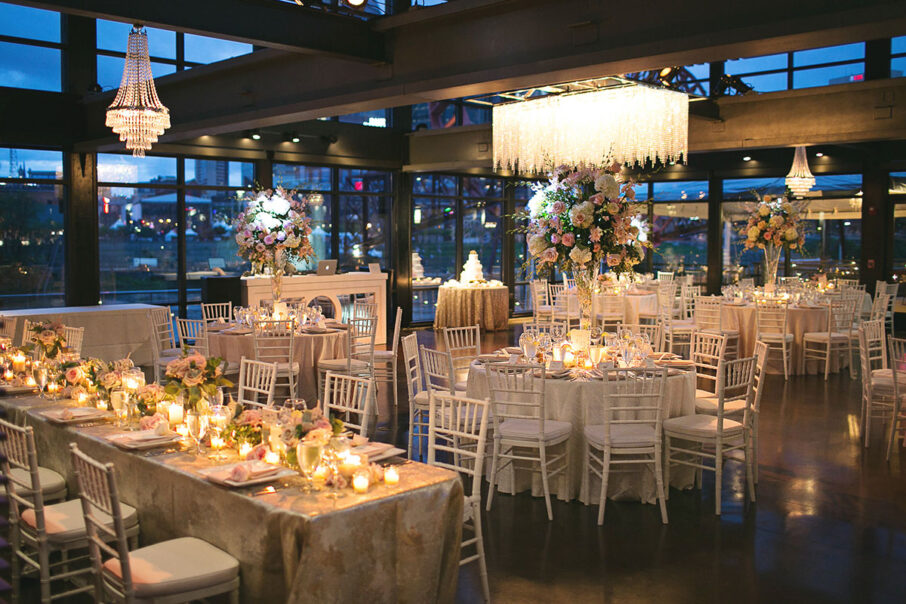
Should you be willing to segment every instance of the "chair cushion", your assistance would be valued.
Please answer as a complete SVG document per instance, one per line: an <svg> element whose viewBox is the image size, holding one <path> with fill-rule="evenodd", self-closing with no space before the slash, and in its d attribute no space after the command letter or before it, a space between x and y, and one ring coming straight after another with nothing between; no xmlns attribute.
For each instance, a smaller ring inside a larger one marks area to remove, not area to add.
<svg viewBox="0 0 906 604"><path fill-rule="evenodd" d="M828 341L829 334L826 332L808 332L804 334L804 340L817 341ZM838 332L834 332L829 335L835 341L849 341L850 338L849 334Z"/></svg>
<svg viewBox="0 0 906 604"><path fill-rule="evenodd" d="M709 398L717 396L715 393L709 390L697 388L695 394L695 398Z"/></svg>
<svg viewBox="0 0 906 604"><path fill-rule="evenodd" d="M739 331L731 329L701 329L702 333L714 334L718 334L723 335L730 338L739 336ZM674 325L678 322L674 321Z"/></svg>
<svg viewBox="0 0 906 604"><path fill-rule="evenodd" d="M41 491L45 498L50 494L63 493L65 496L66 488L65 480L62 475L48 468L38 466L38 477L41 487ZM18 483L29 483L30 479L28 471L20 468L12 468L10 471L10 476L16 479ZM21 487L17 492L21 491Z"/></svg>
<svg viewBox="0 0 906 604"><path fill-rule="evenodd" d="M872 370L871 375L872 379L890 382L892 385L893 377L893 373L892 369L889 368L885 369L880 369ZM906 370L898 371L897 374L897 381L901 384L906 384ZM42 479L42 488L43 486L43 477Z"/></svg>
<svg viewBox="0 0 906 604"><path fill-rule="evenodd" d="M425 390L417 393L412 399L413 403L418 406L427 407L429 406L429 392Z"/></svg>
<svg viewBox="0 0 906 604"><path fill-rule="evenodd" d="M697 414L666 419L663 423L663 428L665 433L698 437L716 436L718 426L716 417L711 415ZM744 426L738 421L723 417L723 432L725 436L739 435L742 431Z"/></svg>
<svg viewBox="0 0 906 604"><path fill-rule="evenodd" d="M299 373L300 369L298 363L294 363L290 364L289 362L276 362L277 368L277 374L283 374L287 373L292 366L292 373Z"/></svg>
<svg viewBox="0 0 906 604"><path fill-rule="evenodd" d="M182 354L182 350L179 346L174 348L166 348L161 351L161 356L180 357Z"/></svg>
<svg viewBox="0 0 906 604"><path fill-rule="evenodd" d="M345 371L347 368L347 360L344 358L340 359L330 359L318 361L318 369L337 370ZM366 370L370 365L365 361L357 359L352 359L350 366L353 370Z"/></svg>
<svg viewBox="0 0 906 604"><path fill-rule="evenodd" d="M159 543L130 552L130 568L137 598L148 598L188 592L226 583L236 578L239 572L239 563L235 558L202 540L190 537L184 537ZM121 578L121 569L118 559L110 559L104 565L105 571Z"/></svg>
<svg viewBox="0 0 906 604"><path fill-rule="evenodd" d="M712 415L717 415L719 400L715 394L708 397L696 397L695 406L696 404L696 413ZM746 407L746 399L739 399L729 400L724 402L724 415L740 413L744 411Z"/></svg>
<svg viewBox="0 0 906 604"><path fill-rule="evenodd" d="M46 530L49 540L57 542L67 542L87 538L84 518L81 500L75 499L44 507L44 513ZM136 509L121 502L121 509L126 527L135 527L138 522ZM22 514L22 521L31 527L36 529L36 517L33 509L27 509ZM113 524L112 518L101 512L97 512L100 518L104 520L105 525L112 528Z"/></svg>
<svg viewBox="0 0 906 604"><path fill-rule="evenodd" d="M610 428L611 447L616 448L632 448L653 447L658 440L655 430L652 426L643 424L612 424ZM605 436L605 425L590 425L585 427L584 432L586 439L591 443L603 448Z"/></svg>
<svg viewBox="0 0 906 604"><path fill-rule="evenodd" d="M759 333L757 336L757 340L765 342L780 342L784 341L790 342L794 341L794 335L790 333L783 334L777 333Z"/></svg>
<svg viewBox="0 0 906 604"><path fill-rule="evenodd" d="M507 419L499 425L498 433L504 438L508 438L530 440L537 440L539 436L540 424L538 420L522 419ZM548 441L568 436L572 429L571 423L567 422L551 420L545 420L544 427L543 440Z"/></svg>
<svg viewBox="0 0 906 604"><path fill-rule="evenodd" d="M386 362L392 361L394 358L394 352L391 350L374 350L374 356L375 360Z"/></svg>
<svg viewBox="0 0 906 604"><path fill-rule="evenodd" d="M464 381L457 381L454 385L454 390L459 391L463 391L463 392L467 390L467 380L462 380Z"/></svg>

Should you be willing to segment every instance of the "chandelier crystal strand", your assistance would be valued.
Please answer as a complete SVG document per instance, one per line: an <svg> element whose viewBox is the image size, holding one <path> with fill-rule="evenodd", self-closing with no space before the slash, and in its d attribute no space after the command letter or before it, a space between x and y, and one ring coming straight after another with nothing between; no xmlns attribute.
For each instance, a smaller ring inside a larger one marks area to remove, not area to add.
<svg viewBox="0 0 906 604"><path fill-rule="evenodd" d="M797 146L795 150L794 158L790 173L786 177L785 184L796 196L801 197L805 195L816 183L816 179L810 171L808 164L805 146Z"/></svg>
<svg viewBox="0 0 906 604"><path fill-rule="evenodd" d="M147 34L142 25L133 26L128 38L127 52L121 84L114 101L108 108L106 115L106 126L111 128L126 144L126 148L133 151L134 157L144 157L145 154L170 125L169 111L160 101L157 95L153 79L148 51Z"/></svg>
<svg viewBox="0 0 906 604"><path fill-rule="evenodd" d="M606 160L631 165L643 164L648 160L666 163L686 158L688 143L688 97L683 93L644 86L626 86L570 95L550 96L534 100L495 106L493 110L493 160L496 167L524 174L537 174L552 165L600 164Z"/></svg>

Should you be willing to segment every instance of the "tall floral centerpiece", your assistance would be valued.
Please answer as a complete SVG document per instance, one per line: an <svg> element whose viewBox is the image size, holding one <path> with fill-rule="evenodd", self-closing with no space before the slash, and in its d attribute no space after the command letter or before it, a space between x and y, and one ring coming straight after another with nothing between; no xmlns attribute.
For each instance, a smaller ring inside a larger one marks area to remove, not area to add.
<svg viewBox="0 0 906 604"><path fill-rule="evenodd" d="M209 358L196 352L186 353L167 364L165 372L167 382L164 387L165 393L182 400L184 406L187 411L201 411L200 404L212 400L218 387L231 387L233 383L223 377L223 359L214 357Z"/></svg>
<svg viewBox="0 0 906 604"><path fill-rule="evenodd" d="M279 302L282 292L282 279L290 262L301 262L315 256L309 238L311 232L310 219L306 214L307 200L294 190L279 188L259 191L244 211L234 219L235 238L239 248L237 254L242 258L251 262L253 275L270 273L274 302Z"/></svg>
<svg viewBox="0 0 906 604"><path fill-rule="evenodd" d="M781 253L784 248L797 249L804 244L804 235L800 223L800 208L784 197L773 198L766 194L753 208L745 226L739 232L746 237L744 244L746 250L759 248L764 250L765 274L765 286L769 289L774 289Z"/></svg>
<svg viewBox="0 0 906 604"><path fill-rule="evenodd" d="M549 172L547 181L533 185L534 195L528 203L527 224L524 228L529 253L539 274L546 275L555 267L562 272L571 272L575 280L584 326L590 322L592 295L601 263L605 263L614 274L633 273L633 267L643 260L645 244L640 238L640 229L631 221L640 214L635 205L634 182L620 182L621 165L617 163L606 167L582 165L575 168L561 166Z"/></svg>

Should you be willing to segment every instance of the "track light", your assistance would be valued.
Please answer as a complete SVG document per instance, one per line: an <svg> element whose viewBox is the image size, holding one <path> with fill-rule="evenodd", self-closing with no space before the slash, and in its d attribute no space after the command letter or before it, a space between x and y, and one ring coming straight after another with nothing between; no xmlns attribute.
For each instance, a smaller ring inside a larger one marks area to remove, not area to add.
<svg viewBox="0 0 906 604"><path fill-rule="evenodd" d="M261 134L259 130L257 129L253 129L255 130L250 130L246 131L246 138L250 138L257 141L261 139Z"/></svg>
<svg viewBox="0 0 906 604"><path fill-rule="evenodd" d="M727 95L731 90L738 95L744 95L752 91L753 87L746 83L738 76L723 74L712 92L712 97L721 97Z"/></svg>
<svg viewBox="0 0 906 604"><path fill-rule="evenodd" d="M291 138L291 142L294 143L299 143L301 139L298 133L293 133Z"/></svg>
<svg viewBox="0 0 906 604"><path fill-rule="evenodd" d="M751 161L751 156L745 156L741 159L746 162Z"/></svg>
<svg viewBox="0 0 906 604"><path fill-rule="evenodd" d="M299 143L301 139L298 133L294 132L290 133L291 132L284 132L282 140L286 143Z"/></svg>
<svg viewBox="0 0 906 604"><path fill-rule="evenodd" d="M679 73L679 68L671 66L669 67L665 67L660 70L658 74L658 79L661 85L668 88L673 86L673 81Z"/></svg>

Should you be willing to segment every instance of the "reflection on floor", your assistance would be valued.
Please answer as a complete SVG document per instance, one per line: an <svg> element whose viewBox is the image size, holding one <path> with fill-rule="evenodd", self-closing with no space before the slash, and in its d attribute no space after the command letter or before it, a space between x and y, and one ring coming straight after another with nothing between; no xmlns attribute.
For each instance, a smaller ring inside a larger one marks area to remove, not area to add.
<svg viewBox="0 0 906 604"><path fill-rule="evenodd" d="M713 515L713 478L705 474L703 491L672 491L668 506L671 524L662 526L656 506L630 502L609 502L604 527L596 526L597 507L554 501L554 522L547 522L543 499L527 495L495 495L493 511L483 515L492 599L498 602L860 602L905 602L906 595L906 482L903 475L906 453L900 448L888 465L884 458L886 442L877 428L870 449L861 448L858 433L860 384L841 373L826 382L819 376L795 377L785 383L782 376L769 376L763 401L760 431L760 473L756 504L744 504L742 464L730 464L725 471L722 517ZM403 382L396 418L383 395L381 406L382 437L405 445L409 418ZM457 601L481 602L481 590L476 564L461 570ZM484 335L483 350L494 350L515 340L512 331ZM420 345L435 346L434 331L418 331Z"/></svg>

